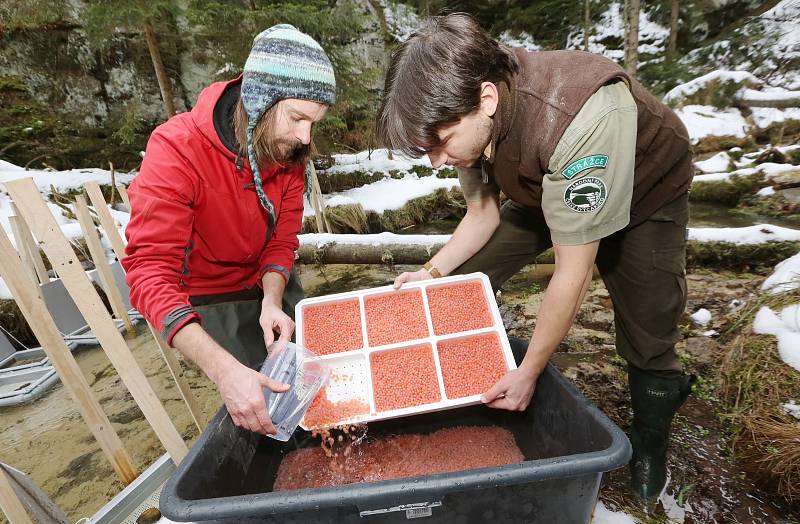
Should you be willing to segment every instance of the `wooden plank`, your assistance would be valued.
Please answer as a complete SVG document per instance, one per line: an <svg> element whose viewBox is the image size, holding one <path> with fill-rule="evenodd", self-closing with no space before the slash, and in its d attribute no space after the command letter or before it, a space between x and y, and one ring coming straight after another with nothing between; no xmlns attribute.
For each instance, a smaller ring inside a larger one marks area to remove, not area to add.
<svg viewBox="0 0 800 524"><path fill-rule="evenodd" d="M127 190L125 186L121 184L117 184L116 187L119 194L124 204L127 208L129 213L131 210L131 206Z"/></svg>
<svg viewBox="0 0 800 524"><path fill-rule="evenodd" d="M78 308L108 356L112 364L166 450L177 465L185 456L188 449L134 358L83 269L55 219L45 204L31 177L5 183L6 188L34 233L40 240L47 255Z"/></svg>
<svg viewBox="0 0 800 524"><path fill-rule="evenodd" d="M169 347L158 332L157 332L148 321L148 325L155 341L158 346L172 376L195 424L201 433L208 424L208 419L205 413L200 406L198 399L192 391L185 376L173 349Z"/></svg>
<svg viewBox="0 0 800 524"><path fill-rule="evenodd" d="M124 250L125 244L115 225L113 218L110 212L99 185L96 181L89 181L84 184L84 188L98 215L101 224L107 236L118 259L121 260L124 256Z"/></svg>
<svg viewBox="0 0 800 524"><path fill-rule="evenodd" d="M124 322L128 336L135 337L135 330L123 303L122 296L113 276L98 234L94 226L85 197L77 194L76 198L75 211L83 232L91 256L115 316Z"/></svg>
<svg viewBox="0 0 800 524"><path fill-rule="evenodd" d="M35 518L37 522L51 524L71 524L66 516L52 500L32 479L22 472L6 464L0 462L0 470L4 471L13 489L28 511Z"/></svg>
<svg viewBox="0 0 800 524"><path fill-rule="evenodd" d="M12 201L12 208L14 215L18 217L20 225L20 232L27 249L29 253L39 281L41 283L48 283L50 279L40 252L39 245L34 239L31 233L30 228L18 211L15 204Z"/></svg>
<svg viewBox="0 0 800 524"><path fill-rule="evenodd" d="M65 388L76 403L83 418L119 477L127 485L136 478L137 473L117 434L94 396L79 367L57 328L45 304L37 285L27 277L14 249L4 231L0 227L0 274L14 297L16 302L53 366L56 370Z"/></svg>
<svg viewBox="0 0 800 524"><path fill-rule="evenodd" d="M148 321L148 326L174 380L182 397L186 404L192 418L200 431L204 429L208 422L207 417L200 406L197 398L192 391L185 377L178 361L172 350L166 343L152 325ZM124 186L118 186L123 199L129 207L130 206ZM113 231L109 231L105 224L100 223L109 238L118 231L112 226ZM98 186L97 191L92 190L95 194L99 193L99 197L95 198L103 198ZM125 255L124 250L121 254L117 253L119 260L123 259ZM98 207L98 202L93 201L96 208ZM104 207L104 201L99 206Z"/></svg>
<svg viewBox="0 0 800 524"><path fill-rule="evenodd" d="M319 216L322 217L318 219L318 229L320 226L320 220L322 223L322 227L318 232L325 233L331 233L332 229L325 215L325 206L315 167L314 167L313 162L310 163L312 187L311 195L312 205L315 210L315 214L317 213L317 209L319 209Z"/></svg>
<svg viewBox="0 0 800 524"><path fill-rule="evenodd" d="M13 489L9 478L3 469L0 467L0 508L6 516L11 524L33 524L21 501L17 496Z"/></svg>
<svg viewBox="0 0 800 524"><path fill-rule="evenodd" d="M38 284L39 280L29 248L25 241L22 231L22 225L19 217L13 215L9 217L9 221L15 240L17 250L26 271L30 274L32 281Z"/></svg>
<svg viewBox="0 0 800 524"><path fill-rule="evenodd" d="M310 173L309 181L311 185L309 196L314 212L317 229L317 233L326 233L322 211L323 211L318 193L319 192L315 168L313 162L309 161L307 168Z"/></svg>

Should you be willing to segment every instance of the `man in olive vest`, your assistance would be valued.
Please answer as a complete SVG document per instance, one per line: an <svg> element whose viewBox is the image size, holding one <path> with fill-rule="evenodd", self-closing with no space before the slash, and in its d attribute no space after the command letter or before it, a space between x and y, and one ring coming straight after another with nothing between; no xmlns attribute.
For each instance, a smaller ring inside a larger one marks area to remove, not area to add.
<svg viewBox="0 0 800 524"><path fill-rule="evenodd" d="M468 209L449 242L419 271L401 274L395 284L455 273L484 271L496 288L551 245L555 253L555 271L542 300L535 329L523 362L483 395L490 407L524 411L533 396L536 380L574 320L597 265L614 304L617 350L627 361L633 412L631 478L634 494L651 503L665 486L666 454L672 417L690 392L693 378L683 374L675 349L686 298L685 251L688 205L687 194L693 173L689 135L677 116L614 62L582 51L531 52L500 46L467 14L428 18L422 29L397 48L391 59L376 129L385 146L416 157L427 154L434 166L456 166ZM510 199L500 208L500 190Z"/></svg>

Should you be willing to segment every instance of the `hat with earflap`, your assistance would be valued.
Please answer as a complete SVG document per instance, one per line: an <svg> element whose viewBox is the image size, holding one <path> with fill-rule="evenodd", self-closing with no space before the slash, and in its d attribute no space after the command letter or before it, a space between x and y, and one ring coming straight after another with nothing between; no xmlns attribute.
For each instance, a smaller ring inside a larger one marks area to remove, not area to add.
<svg viewBox="0 0 800 524"><path fill-rule="evenodd" d="M270 238L276 222L274 206L263 191L261 176L253 145L253 132L265 112L279 100L292 98L312 101L328 105L335 104L335 78L332 64L323 49L313 38L288 24L279 24L265 30L255 37L252 48L245 64L241 86L241 96L248 121L246 150L253 173L255 189L262 206L267 210L269 216Z"/></svg>

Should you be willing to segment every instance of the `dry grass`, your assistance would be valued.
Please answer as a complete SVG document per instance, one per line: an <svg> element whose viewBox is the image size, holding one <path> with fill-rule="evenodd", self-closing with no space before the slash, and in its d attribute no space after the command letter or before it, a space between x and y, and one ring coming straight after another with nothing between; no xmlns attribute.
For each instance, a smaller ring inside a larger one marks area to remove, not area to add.
<svg viewBox="0 0 800 524"><path fill-rule="evenodd" d="M725 401L721 418L731 424L731 448L741 467L764 488L793 502L800 500L800 422L781 412L778 404L800 397L800 373L783 362L778 355L775 338L771 336L754 334L750 327L757 311L764 306L777 310L800 301L800 289L780 294L765 295L731 321L720 339L729 348L720 368L720 384L719 393Z"/></svg>
<svg viewBox="0 0 800 524"><path fill-rule="evenodd" d="M332 228L334 233L377 233L386 231L397 232L403 229L431 221L463 217L466 206L461 190L457 188L449 190L441 188L431 194L411 200L402 207L395 210L388 210L380 214L373 211L367 211L359 204L349 204L326 208L325 215ZM303 232L316 232L316 223L313 216L304 218Z"/></svg>
<svg viewBox="0 0 800 524"><path fill-rule="evenodd" d="M369 232L369 223L367 214L361 204L346 204L344 205L326 208L324 212L325 219L332 229L332 233L356 233L361 234Z"/></svg>
<svg viewBox="0 0 800 524"><path fill-rule="evenodd" d="M756 147L752 138L743 138L731 136L708 136L700 139L698 143L693 146L694 153L698 155L706 153L714 153L727 150L734 147L741 147L745 149Z"/></svg>
<svg viewBox="0 0 800 524"><path fill-rule="evenodd" d="M38 343L36 338L14 300L0 300L0 323L3 329L27 347L37 347Z"/></svg>
<svg viewBox="0 0 800 524"><path fill-rule="evenodd" d="M403 207L397 210L386 210L379 219L384 230L396 232L404 228L434 220L440 220L452 217L463 217L466 209L466 204L460 189L456 188L449 191L440 187L433 193L410 201Z"/></svg>

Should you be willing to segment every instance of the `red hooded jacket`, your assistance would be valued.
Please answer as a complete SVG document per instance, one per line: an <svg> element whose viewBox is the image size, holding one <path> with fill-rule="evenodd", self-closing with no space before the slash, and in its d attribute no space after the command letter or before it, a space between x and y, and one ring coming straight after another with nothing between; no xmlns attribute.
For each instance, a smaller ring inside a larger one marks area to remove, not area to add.
<svg viewBox="0 0 800 524"><path fill-rule="evenodd" d="M254 189L253 175L246 158L238 158L221 141L213 123L214 108L224 89L238 80L213 84L201 92L193 110L171 118L152 132L141 168L130 187L131 219L126 229L127 245L123 265L126 271L132 305L171 342L172 336L188 322L199 320L199 315L192 310L188 297L241 291L261 284L261 278L266 271L277 271L287 280L294 261L303 214L304 166L267 165L261 168L264 191L274 205L277 219L274 236L267 240L268 217Z"/></svg>

